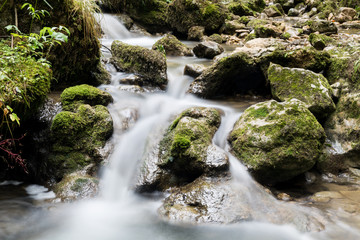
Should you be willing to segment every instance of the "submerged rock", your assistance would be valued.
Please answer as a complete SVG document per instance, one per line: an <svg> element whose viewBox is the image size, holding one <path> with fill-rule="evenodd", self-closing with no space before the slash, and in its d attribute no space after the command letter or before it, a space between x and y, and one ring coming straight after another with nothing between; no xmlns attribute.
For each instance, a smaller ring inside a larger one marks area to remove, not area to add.
<svg viewBox="0 0 360 240"><path fill-rule="evenodd" d="M112 61L118 69L124 71L141 75L144 79L144 84L161 87L164 88L167 83L167 69L165 56L161 53L157 51L148 49L138 46L134 46L126 44L116 40L112 43L111 47L113 56Z"/></svg>
<svg viewBox="0 0 360 240"><path fill-rule="evenodd" d="M249 56L245 53L235 53L231 55L223 58L216 62L205 70L190 86L188 91L204 98L213 98L221 96L231 95L253 91L265 92L267 91L265 79L260 68L252 57Z"/></svg>
<svg viewBox="0 0 360 240"><path fill-rule="evenodd" d="M265 184L269 184L286 181L294 177L307 171L313 167L320 156L325 139L325 133L322 127L311 113L306 107L304 103L296 99L279 103L273 100L256 104L247 109L235 124L234 128L229 136L229 141L236 157L244 163L257 180Z"/></svg>
<svg viewBox="0 0 360 240"><path fill-rule="evenodd" d="M153 50L157 50L161 52L164 50L166 55L169 56L193 56L191 49L181 42L174 36L170 34L166 34L166 35L155 43L152 48Z"/></svg>
<svg viewBox="0 0 360 240"><path fill-rule="evenodd" d="M319 119L324 119L335 111L335 105L332 99L332 90L326 78L321 74L317 74L308 70L297 68L288 68L275 64L271 64L268 70L268 78L270 83L272 95L276 100L285 101L295 98L304 102L306 107Z"/></svg>
<svg viewBox="0 0 360 240"><path fill-rule="evenodd" d="M216 56L220 54L225 51L224 50L223 47L219 44L215 42L211 41L205 41L200 43L193 48L193 51L196 56L200 58L205 58L212 59Z"/></svg>

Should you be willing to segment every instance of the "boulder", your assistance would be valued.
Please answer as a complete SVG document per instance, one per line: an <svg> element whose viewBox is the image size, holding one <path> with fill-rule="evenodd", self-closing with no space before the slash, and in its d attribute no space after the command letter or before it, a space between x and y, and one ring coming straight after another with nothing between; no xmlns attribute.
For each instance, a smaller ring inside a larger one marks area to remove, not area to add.
<svg viewBox="0 0 360 240"><path fill-rule="evenodd" d="M209 148L212 144L212 139L220 124L221 119L218 111L214 109L196 107L198 108L190 108L179 115L170 126L163 139L161 140L159 150L159 161L158 165L163 169L169 170L173 174L176 176L194 179L204 173L221 168L227 168L227 159L225 159L218 164L213 162L209 158Z"/></svg>
<svg viewBox="0 0 360 240"><path fill-rule="evenodd" d="M330 221L317 209L308 209L299 205L285 204L278 204L275 199L260 186L253 184L238 183L230 179L230 177L225 175L220 178L204 176L187 185L177 189L173 189L170 195L166 197L162 205L159 209L159 214L164 218L173 222L189 224L199 223L200 224L207 223L230 224L243 223L247 221L264 221L276 224L290 224L301 232L312 231L320 231L324 229L324 225ZM253 234L248 238L253 240ZM231 232L231 228L226 230ZM232 235L237 237L237 234Z"/></svg>
<svg viewBox="0 0 360 240"><path fill-rule="evenodd" d="M180 41L174 36L170 34L166 34L166 35L155 43L152 47L153 50L157 50L161 52L165 51L166 56L193 56L193 55L190 48Z"/></svg>
<svg viewBox="0 0 360 240"><path fill-rule="evenodd" d="M184 70L184 75L187 75L195 78L201 75L204 70L205 70L205 66L201 64L186 64Z"/></svg>
<svg viewBox="0 0 360 240"><path fill-rule="evenodd" d="M216 32L222 26L225 21L226 17L226 8L222 4L218 3L213 3L209 1L205 0L196 0L192 1L184 0L174 0L169 4L168 21L170 26L178 32L183 34L187 34L189 29L194 26L203 26L207 32Z"/></svg>
<svg viewBox="0 0 360 240"><path fill-rule="evenodd" d="M288 16L299 16L300 15L300 11L294 8L290 8L288 12Z"/></svg>
<svg viewBox="0 0 360 240"><path fill-rule="evenodd" d="M299 68L288 68L272 63L268 69L268 78L270 85L273 98L280 101L286 101L295 98L305 103L305 106L319 119L324 119L335 111L335 105L332 99L332 90L326 78L322 74L318 74L311 71Z"/></svg>
<svg viewBox="0 0 360 240"><path fill-rule="evenodd" d="M231 1L227 6L227 7L229 10L231 12L236 15L243 16L252 16L256 14L257 12L261 12L264 8L266 4L264 0L243 0L241 1Z"/></svg>
<svg viewBox="0 0 360 240"><path fill-rule="evenodd" d="M79 104L71 111L63 111L57 114L54 119L51 126L51 134L52 142L51 153L47 164L54 176L55 180L60 180L66 173L70 173L78 170L92 163L96 165L99 164L102 159L100 149L105 145L106 141L111 135L113 131L113 124L111 116L106 107L101 105L91 106L87 104Z"/></svg>
<svg viewBox="0 0 360 240"><path fill-rule="evenodd" d="M280 36L282 33L282 31L278 28L275 26L271 24L267 24L265 25L261 25L257 26L254 28L256 36L257 37L259 38L280 37Z"/></svg>
<svg viewBox="0 0 360 240"><path fill-rule="evenodd" d="M225 51L224 50L223 47L219 44L215 42L209 41L205 41L200 43L193 48L193 51L196 56L200 58L205 58L212 59L216 56L220 54Z"/></svg>
<svg viewBox="0 0 360 240"><path fill-rule="evenodd" d="M315 49L319 50L323 50L326 46L328 43L332 41L332 38L329 37L325 35L321 34L319 34L311 33L309 36L309 41L310 43Z"/></svg>
<svg viewBox="0 0 360 240"><path fill-rule="evenodd" d="M329 156L321 162L321 168L328 168L330 164L333 171L337 171L345 169L349 167L360 167L360 143L359 139L360 131L360 92L358 91L349 92L343 89L336 110L329 118L325 124L325 131L330 141L329 143L331 147L328 152Z"/></svg>
<svg viewBox="0 0 360 240"><path fill-rule="evenodd" d="M339 10L338 14L335 16L334 20L339 22L341 23L349 21L352 21L357 15L357 11L355 9L347 7L341 7Z"/></svg>
<svg viewBox="0 0 360 240"><path fill-rule="evenodd" d="M73 108L73 104L88 104L92 106L98 105L102 105L106 106L110 103L114 101L113 100L112 96L108 93L99 89L89 85L83 84L84 85L79 85L72 87L67 88L62 92L61 97L60 95L62 105L64 110L68 110Z"/></svg>
<svg viewBox="0 0 360 240"><path fill-rule="evenodd" d="M267 92L265 76L264 77L260 68L252 57L245 53L239 52L241 53L235 53L227 57L225 57L216 62L205 70L190 86L188 91L204 98L213 98L221 96L232 95L246 93L249 91Z"/></svg>
<svg viewBox="0 0 360 240"><path fill-rule="evenodd" d="M157 51L147 49L143 47L126 44L119 41L115 40L111 46L113 56L112 56L111 60L117 68L123 71L137 74L141 75L144 79L144 84L164 88L167 83L167 68L165 56L161 53Z"/></svg>
<svg viewBox="0 0 360 240"><path fill-rule="evenodd" d="M194 26L190 28L189 28L188 32L188 36L187 39L189 40L200 41L204 36L205 32L205 28L202 26Z"/></svg>
<svg viewBox="0 0 360 240"><path fill-rule="evenodd" d="M309 26L312 32L317 32L322 33L328 35L333 34L337 34L338 30L335 24L332 22L325 20L312 20L310 21L309 22Z"/></svg>
<svg viewBox="0 0 360 240"><path fill-rule="evenodd" d="M275 17L284 15L284 11L281 6L280 4L273 4L275 5L271 5L263 10L264 13L269 17Z"/></svg>
<svg viewBox="0 0 360 240"><path fill-rule="evenodd" d="M312 113L307 108L304 103L296 99L292 99L281 103L272 100L256 104L246 109L234 126L229 136L229 141L235 156L247 166L249 170L257 180L265 184L273 184L286 181L303 173L311 169L315 164L321 154L325 138L325 132Z"/></svg>
<svg viewBox="0 0 360 240"><path fill-rule="evenodd" d="M238 21L234 20L226 20L223 26L221 27L220 32L221 33L232 35L236 33L236 30L243 29L245 28L245 24L242 23Z"/></svg>

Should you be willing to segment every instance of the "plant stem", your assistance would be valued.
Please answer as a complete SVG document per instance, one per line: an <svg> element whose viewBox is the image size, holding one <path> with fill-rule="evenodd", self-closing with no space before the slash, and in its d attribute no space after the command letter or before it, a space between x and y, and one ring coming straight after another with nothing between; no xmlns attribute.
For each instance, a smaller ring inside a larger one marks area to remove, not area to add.
<svg viewBox="0 0 360 240"><path fill-rule="evenodd" d="M30 25L29 33L33 32L32 31L32 27L34 20L35 16L32 16L31 22ZM34 9L34 13L36 13L37 8L38 0L36 0Z"/></svg>

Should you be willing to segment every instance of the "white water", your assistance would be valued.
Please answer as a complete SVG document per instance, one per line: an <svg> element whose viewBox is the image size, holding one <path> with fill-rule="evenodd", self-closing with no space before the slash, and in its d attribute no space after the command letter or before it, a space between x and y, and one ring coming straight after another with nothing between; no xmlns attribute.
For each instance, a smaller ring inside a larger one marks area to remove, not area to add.
<svg viewBox="0 0 360 240"><path fill-rule="evenodd" d="M224 105L198 99L185 93L191 78L182 75L183 66L187 63L203 61L197 58L168 58L169 71L168 69L169 84L167 92L134 94L118 90L119 85L118 81L119 75L124 76L125 74L113 73L112 83L100 87L113 95L115 101L109 108L114 120L115 131L112 140L115 146L114 150L109 159L109 165L102 171L101 189L100 196L94 199L83 201L67 206L58 207L45 221L39 221L32 229L13 239L64 240L147 240L151 239L162 240L197 240L226 239L253 240L268 239L301 240L312 239L309 234L300 233L294 227L287 225L280 226L264 222L248 222L223 226L218 225L198 226L169 224L158 217L157 210L162 201L143 198L132 191L132 186L138 168L144 155L144 150L151 139L149 138L152 134L156 134L166 127L174 116L190 106L197 106L216 107L224 112L221 126L214 138L214 143L223 149L228 150L226 138L234 123L242 112ZM246 191L248 199L253 201L253 211L259 210L259 216L265 207L255 198L264 196L263 189L258 187L238 160L230 155L231 172L235 182L239 183L235 191ZM136 38L125 30L112 16L105 15L106 25L104 29L106 36L103 43L109 46L114 38L132 44L150 47L158 38L140 37ZM120 114L127 106L138 110L138 120L130 129L124 132L120 122ZM275 204L280 204L274 199L268 194L269 199Z"/></svg>

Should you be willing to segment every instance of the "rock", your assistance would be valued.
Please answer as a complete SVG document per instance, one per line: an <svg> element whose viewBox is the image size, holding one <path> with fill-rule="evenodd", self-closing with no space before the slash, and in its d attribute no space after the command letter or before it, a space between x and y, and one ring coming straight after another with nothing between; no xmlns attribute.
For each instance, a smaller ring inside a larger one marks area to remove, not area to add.
<svg viewBox="0 0 360 240"><path fill-rule="evenodd" d="M288 14L288 16L299 16L300 15L300 11L294 8L290 8L292 9L289 9Z"/></svg>
<svg viewBox="0 0 360 240"><path fill-rule="evenodd" d="M167 68L165 56L161 53L157 51L148 49L138 46L134 46L123 43L119 41L115 40L111 46L113 56L111 60L117 68L123 71L129 72L141 75L145 79L144 84L164 88L167 83Z"/></svg>
<svg viewBox="0 0 360 240"><path fill-rule="evenodd" d="M130 85L134 85L143 86L144 84L144 78L140 77L142 76L134 75L130 75L132 76L129 76L125 78L120 79L119 82L121 84Z"/></svg>
<svg viewBox="0 0 360 240"><path fill-rule="evenodd" d="M271 62L278 64L285 67L296 68L302 68L316 72L320 72L326 69L330 62L330 55L326 52L318 51L312 47L306 47L299 49L295 49L291 51L287 51L283 49L279 48L267 55L262 57L261 60L262 64L268 67Z"/></svg>
<svg viewBox="0 0 360 240"><path fill-rule="evenodd" d="M184 73L186 75L188 75L195 78L201 75L204 70L205 70L205 66L201 64L187 64L186 66L185 64Z"/></svg>
<svg viewBox="0 0 360 240"><path fill-rule="evenodd" d="M254 30L257 37L261 38L278 37L282 34L282 31L278 28L273 25L269 24L264 25L256 26Z"/></svg>
<svg viewBox="0 0 360 240"><path fill-rule="evenodd" d="M56 180L60 180L66 173L70 173L92 163L97 164L102 160L100 149L105 145L106 141L111 135L113 131L113 124L111 116L106 107L101 105L91 106L87 104L78 104L76 109L72 109L72 111L63 111L56 115L51 126L51 136L53 140L52 150L47 164Z"/></svg>
<svg viewBox="0 0 360 240"><path fill-rule="evenodd" d="M220 32L221 33L232 35L235 34L236 30L243 29L245 28L245 24L241 23L238 21L234 20L230 21L231 20L226 20L223 26L221 27Z"/></svg>
<svg viewBox="0 0 360 240"><path fill-rule="evenodd" d="M215 42L210 41L206 41L200 43L193 48L193 51L196 56L200 58L205 58L212 59L216 56L224 52L224 50L222 46Z"/></svg>
<svg viewBox="0 0 360 240"><path fill-rule="evenodd" d="M318 50L323 50L326 46L328 43L332 41L332 38L325 36L327 35L311 33L309 36L309 41L314 48Z"/></svg>
<svg viewBox="0 0 360 240"><path fill-rule="evenodd" d="M321 74L317 74L311 71L303 69L282 67L276 64L271 64L268 70L268 79L270 83L273 98L280 101L286 101L295 98L305 103L305 106L319 119L324 119L330 115L331 113L335 111L335 105L332 99L332 90L326 78Z"/></svg>
<svg viewBox="0 0 360 240"><path fill-rule="evenodd" d="M188 34L188 40L200 41L203 37L205 32L205 28L202 26L194 26L190 28L189 27Z"/></svg>
<svg viewBox="0 0 360 240"><path fill-rule="evenodd" d="M235 156L245 164L256 179L265 184L272 184L286 181L307 171L313 167L320 156L325 139L325 134L324 130L313 115L306 107L304 103L296 99L292 99L281 103L272 100L256 104L245 110L235 125L229 136L229 141Z"/></svg>
<svg viewBox="0 0 360 240"><path fill-rule="evenodd" d="M116 16L123 24L128 30L130 30L134 24L134 22L131 18L131 17L125 14L117 14Z"/></svg>
<svg viewBox="0 0 360 240"><path fill-rule="evenodd" d="M187 178L191 180L195 179L203 173L221 169L227 169L228 163L226 155L218 158L212 153L215 151L208 148L212 145L212 139L221 121L219 112L216 109L196 107L198 108L190 108L179 115L170 126L164 137L160 142L159 155L160 160L158 164L161 168L170 171L172 174L181 178Z"/></svg>
<svg viewBox="0 0 360 240"><path fill-rule="evenodd" d="M325 124L325 130L330 142L332 149L329 153L328 159L324 159L322 163L322 168L326 168L326 165L332 165L336 164L334 170L341 170L350 167L360 167L360 157L359 159L360 147L359 137L360 131L360 91L347 92L343 90L335 111L329 118Z"/></svg>
<svg viewBox="0 0 360 240"><path fill-rule="evenodd" d="M152 48L153 50L157 50L161 52L165 51L166 56L193 56L191 49L181 42L174 36L170 34L166 34L166 35L155 43Z"/></svg>
<svg viewBox="0 0 360 240"><path fill-rule="evenodd" d="M198 223L211 223L232 224L250 221L264 221L276 224L289 224L301 231L321 231L328 220L316 208L309 209L297 206L295 207L290 204L276 204L274 198L261 188L255 185L248 186L231 181L227 175L220 178L200 177L191 183L178 189L174 189L170 195L165 200L159 210L159 214L164 218L172 222L189 224Z"/></svg>
<svg viewBox="0 0 360 240"><path fill-rule="evenodd" d="M337 14L334 19L334 20L339 22L341 23L349 21L351 21L356 17L357 13L357 11L355 9L347 7L341 7L339 10L338 16Z"/></svg>
<svg viewBox="0 0 360 240"><path fill-rule="evenodd" d="M107 106L108 104L113 102L113 100L112 96L108 93L99 89L89 85L83 84L84 85L79 85L72 87L67 88L62 92L61 97L60 95L62 105L64 110L70 110L74 108L76 104L89 104L90 106L101 105Z"/></svg>
<svg viewBox="0 0 360 240"><path fill-rule="evenodd" d="M82 199L87 199L95 197L97 195L99 188L99 181L98 179L85 174L81 172L74 172L76 173L69 174L64 177L61 182L56 185L54 190L57 196L64 202L70 202Z"/></svg>
<svg viewBox="0 0 360 240"><path fill-rule="evenodd" d="M284 11L281 6L280 4L273 4L275 5L271 5L263 10L264 13L269 17L275 17L284 15Z"/></svg>
<svg viewBox="0 0 360 240"><path fill-rule="evenodd" d="M188 91L204 98L213 98L221 96L226 96L243 93L247 93L249 91L253 91L266 92L266 82L261 70L253 58L244 53L235 53L231 55L223 58L216 62L211 66L205 69L205 71L198 77L195 80L190 86Z"/></svg>
<svg viewBox="0 0 360 240"><path fill-rule="evenodd" d="M274 3L276 4L280 4L282 8L285 12L286 12L290 11L288 10L295 7L295 1L293 0L275 0ZM298 2L297 0L296 2Z"/></svg>
<svg viewBox="0 0 360 240"><path fill-rule="evenodd" d="M332 22L325 20L313 20L311 21L310 21L309 25L312 32L317 32L322 33L328 35L333 34L337 34L338 30L335 24Z"/></svg>
<svg viewBox="0 0 360 240"><path fill-rule="evenodd" d="M119 88L118 89L122 91L125 91L133 93L144 93L145 91L142 87L135 85L127 85L125 86L119 86Z"/></svg>
<svg viewBox="0 0 360 240"><path fill-rule="evenodd" d="M230 12L231 12L236 15L243 16L252 16L256 14L257 12L261 12L264 8L266 4L264 0L257 0L253 1L251 0L248 0L244 1L234 1L230 2L227 6Z"/></svg>
<svg viewBox="0 0 360 240"><path fill-rule="evenodd" d="M226 8L221 4L217 3L213 3L209 1L199 0L194 1L182 0L174 0L169 4L168 19L169 24L171 28L182 34L187 34L189 29L194 26L203 26L207 32L216 32L222 26L225 21L226 17Z"/></svg>
<svg viewBox="0 0 360 240"><path fill-rule="evenodd" d="M225 41L224 40L221 35L217 34L211 34L213 35L209 36L209 40L215 42L219 44L221 44Z"/></svg>

